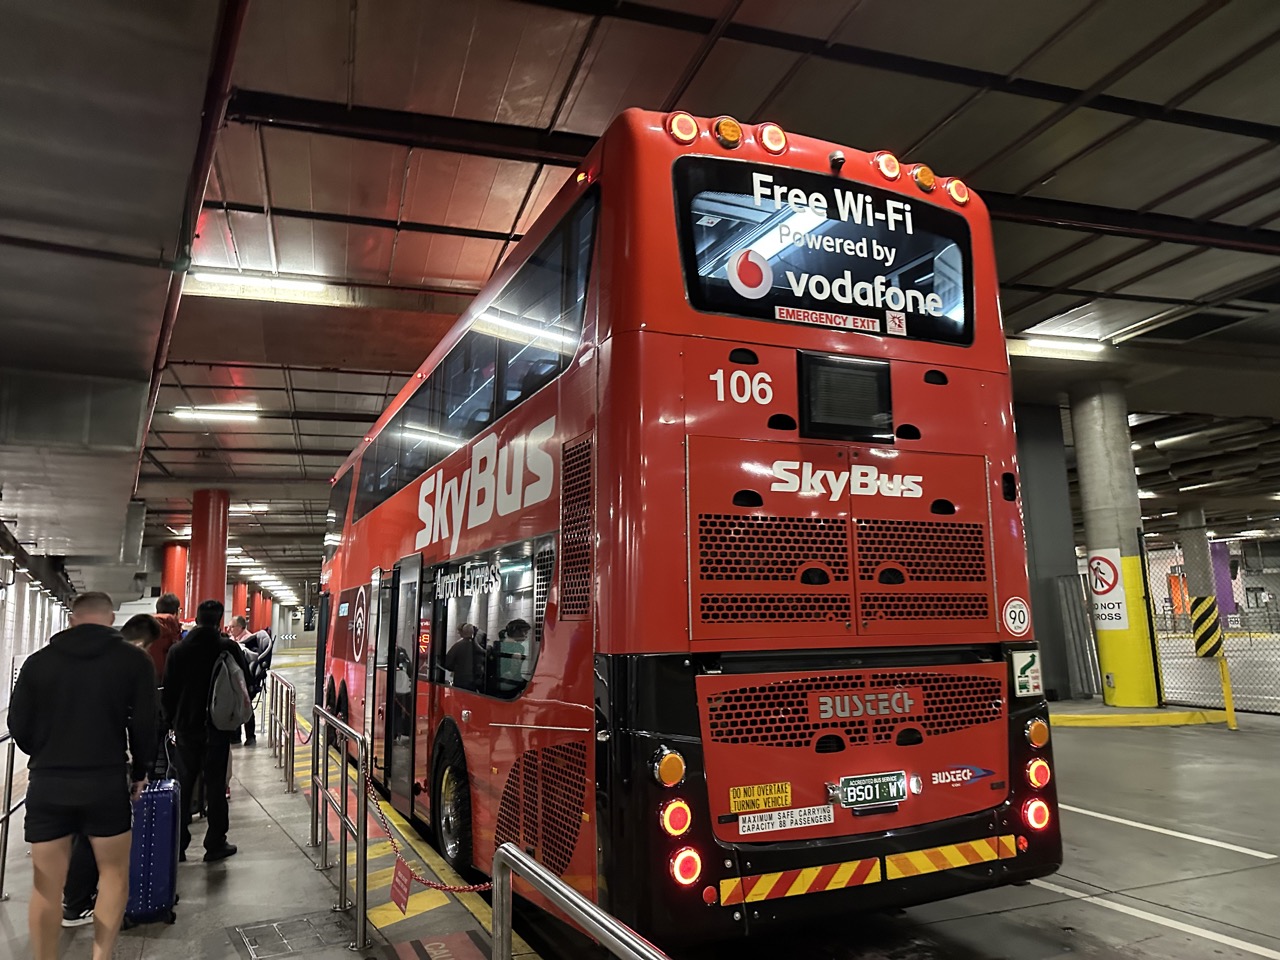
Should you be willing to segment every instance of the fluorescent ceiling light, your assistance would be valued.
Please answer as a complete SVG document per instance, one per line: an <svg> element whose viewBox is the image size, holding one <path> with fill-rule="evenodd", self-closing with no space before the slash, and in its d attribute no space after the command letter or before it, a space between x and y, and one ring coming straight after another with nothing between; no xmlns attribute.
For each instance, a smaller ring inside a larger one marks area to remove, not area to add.
<svg viewBox="0 0 1280 960"><path fill-rule="evenodd" d="M1142 448L1142 444L1135 442L1131 442L1131 451L1138 451Z"/></svg>
<svg viewBox="0 0 1280 960"><path fill-rule="evenodd" d="M236 546L229 546L226 551L227 555L230 556L239 555L243 553L243 548Z"/></svg>
<svg viewBox="0 0 1280 960"><path fill-rule="evenodd" d="M255 421L259 419L256 407L178 407L171 412L176 419L214 421L238 421L242 422Z"/></svg>
<svg viewBox="0 0 1280 960"><path fill-rule="evenodd" d="M1140 499L1151 499L1155 498L1159 495L1155 492L1144 490L1139 490L1138 495Z"/></svg>
<svg viewBox="0 0 1280 960"><path fill-rule="evenodd" d="M265 505L241 505L229 507L229 515L255 515L269 512L269 506Z"/></svg>
<svg viewBox="0 0 1280 960"><path fill-rule="evenodd" d="M13 561L15 558L13 554L5 553L0 555L0 561Z"/></svg>
<svg viewBox="0 0 1280 960"><path fill-rule="evenodd" d="M1026 339L1024 342L1033 347L1041 349L1075 352L1097 353L1108 349L1108 344L1097 341L1073 340L1061 338L1037 337Z"/></svg>
<svg viewBox="0 0 1280 960"><path fill-rule="evenodd" d="M1204 489L1212 488L1225 485L1229 485L1236 481L1231 479L1224 479L1183 486L1179 488L1180 492L1189 492Z"/></svg>
<svg viewBox="0 0 1280 960"><path fill-rule="evenodd" d="M248 287L309 292L322 292L325 288L324 283L239 273L223 273L201 272L191 274L191 278L202 283L214 284L237 287Z"/></svg>

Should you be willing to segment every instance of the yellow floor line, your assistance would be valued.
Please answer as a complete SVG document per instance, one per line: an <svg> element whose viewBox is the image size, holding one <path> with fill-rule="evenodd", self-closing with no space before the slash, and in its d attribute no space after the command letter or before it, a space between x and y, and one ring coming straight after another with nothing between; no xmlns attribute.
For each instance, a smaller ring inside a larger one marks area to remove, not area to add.
<svg viewBox="0 0 1280 960"><path fill-rule="evenodd" d="M1111 712L1095 714L1063 713L1051 715L1051 724L1056 727L1111 727L1174 726L1225 723L1227 719L1226 711L1214 710L1192 711L1164 711L1148 713L1137 713Z"/></svg>
<svg viewBox="0 0 1280 960"><path fill-rule="evenodd" d="M366 859L370 861L386 856L391 855L393 851L390 841L384 840L370 843L367 848ZM353 865L356 861L356 852L348 852L348 863Z"/></svg>
<svg viewBox="0 0 1280 960"><path fill-rule="evenodd" d="M402 914L398 906L391 902L368 909L367 915L370 922L380 930L447 904L450 900L444 893L434 890L424 890L410 895L407 912Z"/></svg>
<svg viewBox="0 0 1280 960"><path fill-rule="evenodd" d="M395 867L391 867L383 870L376 871L369 873L366 883L366 889L370 892L390 887L394 876ZM349 885L353 891L355 886L353 878L349 883Z"/></svg>

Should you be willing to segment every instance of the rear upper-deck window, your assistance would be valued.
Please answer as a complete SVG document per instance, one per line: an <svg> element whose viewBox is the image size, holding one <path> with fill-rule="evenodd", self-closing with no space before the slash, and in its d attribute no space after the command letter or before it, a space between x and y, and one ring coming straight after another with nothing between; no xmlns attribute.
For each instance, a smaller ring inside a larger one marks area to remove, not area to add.
<svg viewBox="0 0 1280 960"><path fill-rule="evenodd" d="M702 157L685 157L675 161L674 174L682 256L689 300L696 309L770 320L831 326L868 333L965 345L973 342L972 274L968 225L963 218L934 204L846 179L781 167Z"/></svg>

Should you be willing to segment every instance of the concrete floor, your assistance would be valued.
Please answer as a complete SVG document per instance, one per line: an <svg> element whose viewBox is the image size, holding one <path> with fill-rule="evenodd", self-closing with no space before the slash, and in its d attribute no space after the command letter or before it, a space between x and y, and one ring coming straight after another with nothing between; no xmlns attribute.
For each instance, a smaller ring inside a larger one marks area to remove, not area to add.
<svg viewBox="0 0 1280 960"><path fill-rule="evenodd" d="M1280 717L1242 715L1239 733L1217 726L1055 730L1054 741L1066 847L1066 863L1059 875L1023 888L1009 888L912 909L896 917L849 918L836 928L762 941L733 951L734 960L783 957L810 960L1036 960L1085 957L1100 960L1280 960ZM724 950L690 954L698 959L728 956Z"/></svg>
<svg viewBox="0 0 1280 960"><path fill-rule="evenodd" d="M1280 960L1280 731L1278 717L1244 715L1238 734L1217 726L1055 730L1056 772L1061 795L1068 862L1059 875L1028 887L1005 889L909 910L899 916L837 917L829 928L691 953L680 960L765 960L1041 960L1085 957L1100 960ZM305 841L308 809L301 795L285 795L268 750L237 750L231 837L242 849L236 858L212 868L193 862L182 867L179 921L174 927L148 926L124 934L117 956L131 960L189 957L240 958L227 929L249 923L314 915L323 920L336 895L331 874L315 872ZM0 958L27 957L25 908L31 874L18 831L9 855L11 901L0 905ZM426 922L433 934L480 927L474 916L455 903L390 928L376 941L418 939ZM338 945L305 953L312 960L357 956L393 956L382 946L357 955ZM569 935L540 943L548 960L582 953ZM68 934L66 957L89 957L89 931Z"/></svg>

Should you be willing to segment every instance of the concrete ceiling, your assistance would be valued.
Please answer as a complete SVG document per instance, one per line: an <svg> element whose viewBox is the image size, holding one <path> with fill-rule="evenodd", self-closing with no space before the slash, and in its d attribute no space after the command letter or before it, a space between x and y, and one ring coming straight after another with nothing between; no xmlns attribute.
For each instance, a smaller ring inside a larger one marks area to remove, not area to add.
<svg viewBox="0 0 1280 960"><path fill-rule="evenodd" d="M779 122L784 128L926 162L943 174L961 176L983 195L994 215L1003 308L1019 399L1057 405L1073 382L1104 377L1125 382L1132 410L1164 416L1168 428L1247 420L1267 431L1280 414L1280 5L1269 0L1066 1L1050 5L1011 0L795 3L784 0L536 0L312 0L252 0L236 52L230 97L192 245L195 274L180 307L140 475L151 543L181 530L192 489L214 484L269 510L233 519L232 535L303 580L317 570L327 476L527 228L617 111L632 105ZM1211 439L1138 457L1143 483L1173 504L1182 494L1178 471L1240 484L1211 487L1210 519L1244 519L1271 487L1265 447L1254 460L1247 438L1227 450ZM83 350L81 366L113 349L120 369L145 378L148 342L156 340L156 290L120 288L100 312L46 261L47 278L32 296L77 333L96 315L102 347ZM202 55L114 69L123 74L158 70L149 95L185 123L189 171L215 18L152 12L129 21L148 42L181 19ZM117 153L166 159L153 126L123 117L96 125L129 145L75 134L87 101L112 94L99 78L93 96L74 84L32 119L57 126L97 178ZM255 402L264 414L254 423L204 425L171 417L176 405ZM33 47L93 41L91 28L26 11ZM143 216L108 216L119 183L91 181L74 202L98 206L93 223L149 222ZM173 257L181 190L166 222L169 236L141 252L131 231L109 240L136 256ZM261 277L324 282L324 293L290 295L297 303L265 302ZM1107 347L1091 355L1035 346L1028 337L1100 339ZM77 186L60 165L20 144L28 177L44 163L60 190ZM57 339L38 335L23 350L57 357ZM137 339L120 334L119 312L139 318ZM31 62L22 75L57 72L50 63ZM215 281L233 273L249 279L234 287Z"/></svg>

